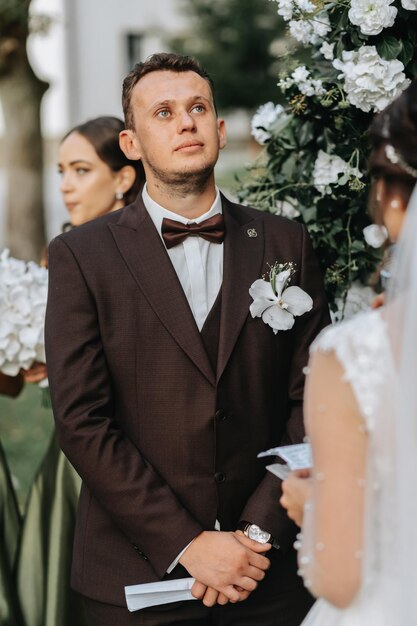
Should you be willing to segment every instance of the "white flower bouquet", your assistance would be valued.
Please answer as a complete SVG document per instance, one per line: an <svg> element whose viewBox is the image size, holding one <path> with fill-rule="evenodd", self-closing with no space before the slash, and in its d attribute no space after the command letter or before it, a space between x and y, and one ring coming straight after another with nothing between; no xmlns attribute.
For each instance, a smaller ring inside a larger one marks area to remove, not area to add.
<svg viewBox="0 0 417 626"><path fill-rule="evenodd" d="M281 97L281 105L270 102L260 107L252 119L252 135L265 148L251 168L252 172L239 188L240 201L277 214L305 223L324 272L326 290L332 309L336 311L346 298L352 284L365 284L374 273L384 251L363 237L363 230L371 223L367 213L369 180L367 169L370 145L367 130L374 114L382 110L399 95L417 75L417 0L349 0L337 2L325 0L273 0L290 36L309 51L300 58L282 58L283 73L276 78Z"/></svg>
<svg viewBox="0 0 417 626"><path fill-rule="evenodd" d="M48 271L33 262L26 262L13 258L7 249L0 254L0 371L7 375L13 376L17 375L21 368L27 369L36 361L45 363L44 332L44 323L47 295Z"/></svg>

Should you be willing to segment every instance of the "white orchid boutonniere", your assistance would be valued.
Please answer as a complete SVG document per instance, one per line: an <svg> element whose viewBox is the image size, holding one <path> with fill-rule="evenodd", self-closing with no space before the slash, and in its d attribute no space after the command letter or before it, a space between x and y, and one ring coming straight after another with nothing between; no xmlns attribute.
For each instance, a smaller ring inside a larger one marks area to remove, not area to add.
<svg viewBox="0 0 417 626"><path fill-rule="evenodd" d="M254 300L250 306L250 312L253 318L259 317L272 328L275 334L280 330L289 330L294 326L295 318L311 310L313 305L313 299L303 290L297 286L287 286L296 269L293 262L282 264L276 263L270 267L269 282L263 278L257 280L250 286L249 293Z"/></svg>

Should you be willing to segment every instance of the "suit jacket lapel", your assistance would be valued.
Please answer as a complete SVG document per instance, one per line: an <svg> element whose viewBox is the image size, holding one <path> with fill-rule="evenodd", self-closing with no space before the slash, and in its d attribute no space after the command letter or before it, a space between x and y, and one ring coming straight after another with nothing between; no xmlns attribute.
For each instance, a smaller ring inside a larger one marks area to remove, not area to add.
<svg viewBox="0 0 417 626"><path fill-rule="evenodd" d="M205 376L211 384L215 385L215 380L211 365L186 297L164 246L156 229L139 196L135 203L122 211L121 216L117 223L108 224L119 250L135 280L162 323L178 344Z"/></svg>
<svg viewBox="0 0 417 626"><path fill-rule="evenodd" d="M217 367L217 381L219 380L227 364L242 328L249 314L249 307L252 301L249 292L249 287L260 275L264 253L264 244L263 221L256 219L243 207L230 203L226 198L222 197L223 209L226 227L226 233L224 249L224 259L219 349Z"/></svg>

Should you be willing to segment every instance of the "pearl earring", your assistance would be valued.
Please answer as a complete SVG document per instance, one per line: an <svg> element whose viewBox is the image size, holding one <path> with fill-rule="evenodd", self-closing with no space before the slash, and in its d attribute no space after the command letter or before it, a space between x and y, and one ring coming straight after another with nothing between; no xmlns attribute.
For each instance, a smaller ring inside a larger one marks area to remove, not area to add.
<svg viewBox="0 0 417 626"><path fill-rule="evenodd" d="M124 195L123 192L119 191L117 192L116 192L115 196L116 200L123 200Z"/></svg>
<svg viewBox="0 0 417 626"><path fill-rule="evenodd" d="M395 210L400 208L400 204L399 200L395 199L390 202L390 207Z"/></svg>

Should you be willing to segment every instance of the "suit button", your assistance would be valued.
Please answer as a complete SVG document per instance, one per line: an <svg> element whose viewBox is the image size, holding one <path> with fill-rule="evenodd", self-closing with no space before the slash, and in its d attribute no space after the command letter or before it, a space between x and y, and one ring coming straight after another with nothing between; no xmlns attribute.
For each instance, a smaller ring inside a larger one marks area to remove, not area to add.
<svg viewBox="0 0 417 626"><path fill-rule="evenodd" d="M222 472L216 472L214 476L215 480L217 483L221 483L225 482L226 478L225 474Z"/></svg>
<svg viewBox="0 0 417 626"><path fill-rule="evenodd" d="M218 409L215 414L216 419L219 421L225 421L227 417L227 416L224 410L222 409Z"/></svg>

